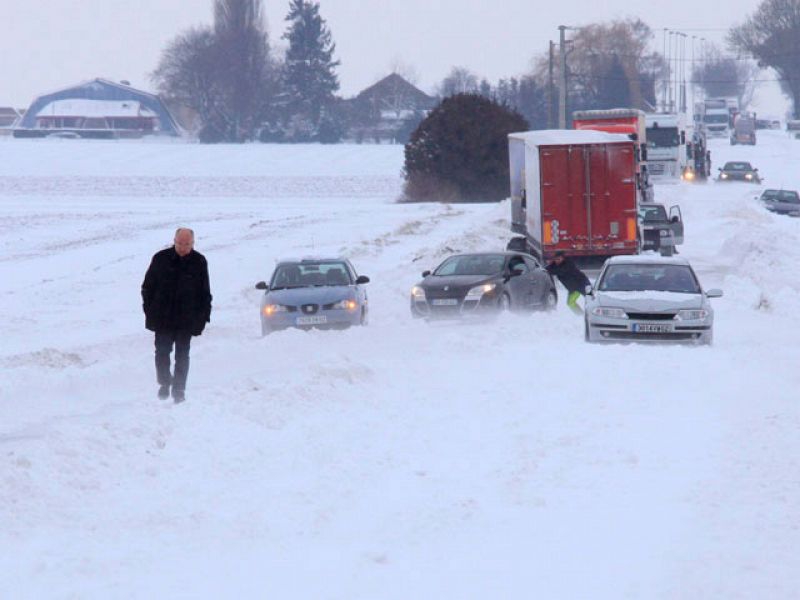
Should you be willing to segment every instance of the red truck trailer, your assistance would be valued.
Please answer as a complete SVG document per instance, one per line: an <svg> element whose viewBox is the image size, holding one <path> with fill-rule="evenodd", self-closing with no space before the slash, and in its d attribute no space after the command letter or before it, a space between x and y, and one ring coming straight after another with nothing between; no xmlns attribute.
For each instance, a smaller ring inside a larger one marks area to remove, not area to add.
<svg viewBox="0 0 800 600"><path fill-rule="evenodd" d="M621 108L614 109L574 111L573 116L573 129L578 130L595 130L628 135L635 143L636 151L636 168L637 186L640 191L642 201L654 201L653 185L649 180L647 162L647 118L645 113L639 109Z"/></svg>
<svg viewBox="0 0 800 600"><path fill-rule="evenodd" d="M547 260L559 249L573 256L606 256L639 253L637 169L635 142L626 135L587 130L543 130L509 134L509 150L512 209L512 231L523 236L510 240L509 249L527 250Z"/></svg>

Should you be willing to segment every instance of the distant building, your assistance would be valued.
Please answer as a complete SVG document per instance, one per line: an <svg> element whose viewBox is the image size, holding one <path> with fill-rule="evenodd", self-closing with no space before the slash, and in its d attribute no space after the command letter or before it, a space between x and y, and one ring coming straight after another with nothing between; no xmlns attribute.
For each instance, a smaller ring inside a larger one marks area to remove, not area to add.
<svg viewBox="0 0 800 600"><path fill-rule="evenodd" d="M405 143L410 133L419 123L438 103L438 98L426 94L414 86L398 74L394 72L364 90L354 98L347 100L350 116L350 125L346 138L359 143L365 142L380 143Z"/></svg>
<svg viewBox="0 0 800 600"><path fill-rule="evenodd" d="M10 129L15 125L21 116L21 113L13 107L0 107L0 128L5 129Z"/></svg>
<svg viewBox="0 0 800 600"><path fill-rule="evenodd" d="M131 87L127 82L117 83L102 79L96 79L36 98L14 130L14 137L40 137L53 136L96 138L106 139L152 135L179 136L180 129L176 121L158 96Z"/></svg>

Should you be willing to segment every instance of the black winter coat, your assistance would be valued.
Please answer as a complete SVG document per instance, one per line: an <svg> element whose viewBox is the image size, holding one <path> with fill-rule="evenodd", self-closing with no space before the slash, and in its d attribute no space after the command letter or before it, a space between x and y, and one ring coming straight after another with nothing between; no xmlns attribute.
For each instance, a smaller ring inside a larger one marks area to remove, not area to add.
<svg viewBox="0 0 800 600"><path fill-rule="evenodd" d="M210 319L212 297L210 291L207 261L203 255L193 250L184 257L180 257L173 247L157 252L153 257L144 279L141 290L147 329L153 331L187 331L196 336L201 334L206 324Z"/></svg>
<svg viewBox="0 0 800 600"><path fill-rule="evenodd" d="M552 262L547 266L547 271L553 276L558 278L559 280L569 292L578 292L585 296L586 285L590 285L590 281L586 275L578 268L572 260L565 257L563 261L559 266Z"/></svg>

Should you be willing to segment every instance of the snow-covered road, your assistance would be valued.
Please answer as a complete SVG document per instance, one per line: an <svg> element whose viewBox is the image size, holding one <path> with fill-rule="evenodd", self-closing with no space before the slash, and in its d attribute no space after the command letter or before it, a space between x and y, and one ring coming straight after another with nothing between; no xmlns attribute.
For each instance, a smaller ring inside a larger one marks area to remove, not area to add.
<svg viewBox="0 0 800 600"><path fill-rule="evenodd" d="M562 307L555 314L511 315L487 325L421 323L408 316L408 291L422 272L453 251L502 248L508 238L508 205L406 205L393 203L401 186L402 146L229 146L0 140L0 598L210 597L373 598L790 598L800 590L800 372L800 220L769 214L752 199L760 188L736 184L659 185L657 200L681 205L687 230L681 254L693 262L707 288L720 286L714 347L586 346L582 322ZM151 333L144 331L139 288L150 258L181 225L193 227L210 267L214 309L207 333L194 340L186 404L157 401ZM310 254L344 254L370 279L371 324L344 332L286 331L261 339L255 282L268 277L278 256ZM728 158L752 160L771 187L800 188L800 142L765 131L754 149L712 142L715 171Z"/></svg>

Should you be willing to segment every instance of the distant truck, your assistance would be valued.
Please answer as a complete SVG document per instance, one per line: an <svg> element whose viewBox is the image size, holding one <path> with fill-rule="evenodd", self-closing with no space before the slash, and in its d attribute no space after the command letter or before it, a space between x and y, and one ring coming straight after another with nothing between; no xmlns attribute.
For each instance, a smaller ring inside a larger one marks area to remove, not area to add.
<svg viewBox="0 0 800 600"><path fill-rule="evenodd" d="M738 113L734 119L734 124L730 139L731 145L743 144L756 145L756 119L754 114L744 113Z"/></svg>
<svg viewBox="0 0 800 600"><path fill-rule="evenodd" d="M687 139L687 132L692 130L687 127L685 115L670 113L652 113L646 115L646 130L648 166L650 177L655 181L680 181L686 170L688 162Z"/></svg>
<svg viewBox="0 0 800 600"><path fill-rule="evenodd" d="M729 137L732 120L732 112L738 112L738 105L734 108L732 101L724 98L717 98L715 99L707 99L699 103L696 107L696 117L705 127L709 137Z"/></svg>
<svg viewBox="0 0 800 600"><path fill-rule="evenodd" d="M701 124L695 127L690 140L687 144L687 155L688 161L682 176L683 180L689 182L706 181L711 175L711 154L707 146L707 139L705 129Z"/></svg>
<svg viewBox="0 0 800 600"><path fill-rule="evenodd" d="M591 130L628 135L636 143L636 179L641 201L653 201L653 186L649 179L647 133L646 114L639 109L622 108L615 109L574 111L573 116L573 130Z"/></svg>
<svg viewBox="0 0 800 600"><path fill-rule="evenodd" d="M522 235L509 241L508 249L527 251L543 259L549 259L560 249L573 256L606 256L639 253L640 235L638 228L639 191L637 187L636 143L627 135L588 130L542 130L509 134L510 183L512 219L512 232Z"/></svg>

